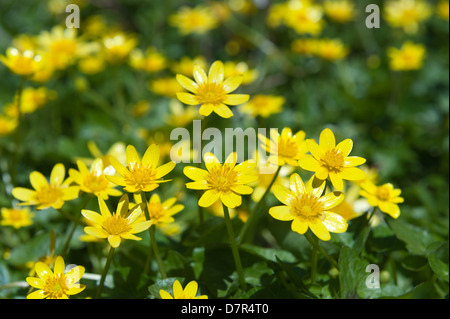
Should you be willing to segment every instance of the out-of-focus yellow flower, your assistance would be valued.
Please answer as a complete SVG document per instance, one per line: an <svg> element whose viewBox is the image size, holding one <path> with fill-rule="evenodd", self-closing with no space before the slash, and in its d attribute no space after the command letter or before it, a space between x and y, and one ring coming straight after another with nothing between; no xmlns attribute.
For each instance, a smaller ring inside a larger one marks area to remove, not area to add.
<svg viewBox="0 0 450 319"><path fill-rule="evenodd" d="M106 178L117 185L124 186L126 191L132 193L143 191L145 192L149 192L159 187L159 183L171 181L161 179L175 168L175 162L172 161L158 167L157 166L160 159L160 150L158 145L153 144L149 146L141 160L141 159L134 146L128 144L126 151L126 167L119 162L116 158L110 156L110 162L111 164L121 176L106 176Z"/></svg>
<svg viewBox="0 0 450 319"><path fill-rule="evenodd" d="M105 66L105 60L101 53L97 53L80 58L78 62L78 67L81 72L87 75L97 74L98 73L104 70Z"/></svg>
<svg viewBox="0 0 450 319"><path fill-rule="evenodd" d="M250 69L247 63L243 62L238 62L226 61L224 64L224 77L227 78L240 75L242 76L242 83L243 85L251 83L257 78L258 74L258 73L256 69Z"/></svg>
<svg viewBox="0 0 450 319"><path fill-rule="evenodd" d="M414 34L418 31L420 23L426 21L432 14L432 8L426 1L420 0L391 0L386 3L384 7L384 15L386 20L390 26L398 28L402 28L406 33Z"/></svg>
<svg viewBox="0 0 450 319"><path fill-rule="evenodd" d="M147 100L141 100L134 104L131 110L131 114L135 117L137 118L141 117L147 113L150 109L150 102Z"/></svg>
<svg viewBox="0 0 450 319"><path fill-rule="evenodd" d="M333 133L330 129L326 128L321 133L318 145L313 138L306 141L308 149L311 155L307 155L299 160L300 167L306 170L315 172L315 177L320 180L324 180L329 177L333 186L339 191L344 189L343 180L361 180L365 178L365 173L361 169L356 167L365 163L365 158L349 155L353 147L353 140L347 139L336 145L335 137Z"/></svg>
<svg viewBox="0 0 450 319"><path fill-rule="evenodd" d="M45 87L34 88L32 87L27 87L22 90L20 110L22 114L27 114L32 113L44 105L49 101L55 99L57 94L55 91L49 90ZM18 98L16 94L15 98L15 102L10 104L5 107L5 113L12 117L18 117Z"/></svg>
<svg viewBox="0 0 450 319"><path fill-rule="evenodd" d="M256 6L254 4L252 0L229 0L228 3L229 3L229 7L231 10L242 14L249 15L257 11L258 10Z"/></svg>
<svg viewBox="0 0 450 319"><path fill-rule="evenodd" d="M169 293L161 289L159 292L162 299L207 299L209 298L205 295L196 296L198 290L198 286L197 282L193 281L189 282L184 289L182 288L181 283L177 280L176 279L173 285L173 296Z"/></svg>
<svg viewBox="0 0 450 319"><path fill-rule="evenodd" d="M156 226L165 225L174 222L174 218L172 216L184 209L184 205L178 204L175 205L177 198L175 197L170 198L161 203L161 197L157 194L153 194L150 199L146 204L148 209L151 225L158 225ZM137 203L143 202L141 198L138 198ZM136 197L140 197L138 193Z"/></svg>
<svg viewBox="0 0 450 319"><path fill-rule="evenodd" d="M447 0L440 0L438 4L436 10L439 17L443 19L448 21L449 19L449 1Z"/></svg>
<svg viewBox="0 0 450 319"><path fill-rule="evenodd" d="M292 221L291 229L300 234L305 234L309 227L320 240L327 241L331 239L330 232L337 233L341 233L346 231L348 226L346 220L340 215L329 210L341 203L344 199L344 194L339 192L331 192L326 195L322 195L326 184L322 181L321 185L315 188L313 186L313 177L305 184L297 173L290 175L290 185L289 189L279 185L275 185L272 190L276 198L284 204L283 206L277 206L270 208L269 213L273 218L283 221Z"/></svg>
<svg viewBox="0 0 450 319"><path fill-rule="evenodd" d="M37 50L38 46L36 37L28 34L20 34L12 40L12 47L17 48L20 52L24 52L28 50L34 52Z"/></svg>
<svg viewBox="0 0 450 319"><path fill-rule="evenodd" d="M27 295L27 299L67 299L68 297L79 293L85 289L85 285L79 283L80 280L84 273L85 269L83 266L75 266L65 273L65 265L63 257L59 256L56 258L53 272L44 262L37 262L35 266L36 273L39 277L27 277L26 280L29 285L38 290Z"/></svg>
<svg viewBox="0 0 450 319"><path fill-rule="evenodd" d="M344 58L349 52L348 48L344 45L340 39L322 39L318 41L315 54L319 57L323 59L331 61L340 60Z"/></svg>
<svg viewBox="0 0 450 319"><path fill-rule="evenodd" d="M259 138L262 143L262 147L270 154L269 163L281 166L286 164L286 163L292 166L298 166L298 160L304 157L308 151L305 141L305 132L301 130L293 134L291 129L287 127L284 127L280 135L276 129L270 129L270 139L260 134Z"/></svg>
<svg viewBox="0 0 450 319"><path fill-rule="evenodd" d="M165 77L154 79L156 80L149 81L148 86L149 90L157 94L168 97L172 98L176 98L178 92L185 90L182 87L175 77L171 76L169 77Z"/></svg>
<svg viewBox="0 0 450 319"><path fill-rule="evenodd" d="M184 88L193 93L177 93L177 98L182 102L189 105L200 105L199 114L204 116L208 116L213 112L224 118L229 118L233 116L233 113L227 105L238 105L248 101L250 95L244 94L229 94L238 88L242 82L242 76L233 76L224 80L224 64L220 61L216 61L211 66L208 75L199 66L195 65L193 74L195 82L181 74L177 75L176 79Z"/></svg>
<svg viewBox="0 0 450 319"><path fill-rule="evenodd" d="M268 95L264 95L260 94L262 95L257 95L253 96L251 100L247 103L241 106L240 109L242 112L250 115L254 117L260 116L267 119L270 115L280 113L282 110L283 105L285 101L285 98L281 96Z"/></svg>
<svg viewBox="0 0 450 319"><path fill-rule="evenodd" d="M79 193L79 186L69 186L72 181L70 178L65 180L65 169L63 164L59 163L52 168L50 179L50 184L43 174L37 171L30 172L30 182L34 190L21 187L15 187L12 192L12 195L17 199L23 202L17 205L36 205L36 209L41 210L51 207L55 209L59 209L63 206L64 202L72 200L78 197Z"/></svg>
<svg viewBox="0 0 450 319"><path fill-rule="evenodd" d="M297 39L292 42L291 47L292 51L295 53L302 54L308 56L313 56L315 55L317 51L317 47L320 40L316 38L308 38L304 39Z"/></svg>
<svg viewBox="0 0 450 319"><path fill-rule="evenodd" d="M126 145L122 142L116 142L110 147L106 153L103 153L98 147L95 141L89 141L87 145L89 151L94 158L88 158L78 157L74 160L81 160L86 166L91 166L96 158L100 158L102 161L105 168L111 165L109 159L112 156L116 158L122 165L126 165Z"/></svg>
<svg viewBox="0 0 450 319"><path fill-rule="evenodd" d="M122 239L137 240L141 240L143 239L133 234L142 232L148 229L151 225L151 221L141 221L140 217L144 213L143 204L138 204L129 209L129 202L128 195L124 194L120 199L116 210L113 214L110 211L104 200L100 197L98 197L98 202L100 210L100 214L90 210L82 210L82 215L89 220L93 222L94 226L86 226L84 229L85 233L98 238L106 238L111 246L111 247L116 248L120 246Z"/></svg>
<svg viewBox="0 0 450 319"><path fill-rule="evenodd" d="M108 167L105 168L101 159L97 158L92 164L89 170L83 162L79 160L77 161L78 171L74 169L69 169L69 174L75 183L79 185L81 191L88 193L93 194L98 197L102 197L103 199L107 200L109 196L118 196L122 195L122 192L114 188L116 186L105 178L106 175L110 175L116 173Z"/></svg>
<svg viewBox="0 0 450 319"><path fill-rule="evenodd" d="M178 28L179 31L184 35L195 33L198 34L204 34L218 26L219 22L210 7L204 6L198 6L194 8L183 7L178 10L178 12L170 16L169 20L171 25Z"/></svg>
<svg viewBox="0 0 450 319"><path fill-rule="evenodd" d="M94 39L100 38L105 34L106 34L108 30L108 26L107 21L106 21L104 16L100 15L93 15L88 17L87 17L85 21L83 21L83 36L87 38L96 38Z"/></svg>
<svg viewBox="0 0 450 319"><path fill-rule="evenodd" d="M399 49L392 47L388 49L387 53L390 59L390 68L395 71L402 71L417 70L422 68L424 57L425 59L426 50L425 46L421 44L415 44L409 41L408 41L403 44L401 48Z"/></svg>
<svg viewBox="0 0 450 319"><path fill-rule="evenodd" d="M348 0L326 0L323 5L324 11L327 16L332 20L336 22L345 23L350 21L354 19L355 14L355 10L354 3Z"/></svg>
<svg viewBox="0 0 450 319"><path fill-rule="evenodd" d="M223 22L228 20L231 14L231 10L229 4L226 3L221 1L213 1L208 3L210 9L219 22Z"/></svg>
<svg viewBox="0 0 450 319"><path fill-rule="evenodd" d="M27 208L10 208L3 207L1 210L1 216L0 225L5 226L11 226L17 229L31 225L33 223L32 219L35 215Z"/></svg>
<svg viewBox="0 0 450 319"><path fill-rule="evenodd" d="M236 153L231 153L228 157L223 165L219 161L212 153L205 153L204 158L207 170L189 166L185 167L183 171L186 176L194 181L186 184L187 189L206 190L198 201L198 205L202 207L209 207L219 200L229 208L234 208L240 206L242 202L242 195L249 195L254 191L248 184L256 181L258 177L250 172L256 167L256 163L246 161L236 165L237 157Z"/></svg>
<svg viewBox="0 0 450 319"><path fill-rule="evenodd" d="M170 114L168 116L165 122L174 127L184 127L186 126L199 117L199 115L196 107L192 106L184 107L178 100L172 99L169 103Z"/></svg>
<svg viewBox="0 0 450 319"><path fill-rule="evenodd" d="M9 47L6 52L6 56L0 54L0 61L6 66L14 73L23 76L30 76L43 68L41 56L32 51L28 50L22 52L17 49L13 47Z"/></svg>
<svg viewBox="0 0 450 319"><path fill-rule="evenodd" d="M204 69L207 67L205 58L201 56L198 56L194 58L186 57L182 57L178 62L174 62L171 67L171 70L176 74L181 74L187 76L189 76L193 74L194 70L194 65L198 65L200 68Z"/></svg>
<svg viewBox="0 0 450 319"><path fill-rule="evenodd" d="M123 62L128 56L133 49L137 46L137 40L134 36L126 34L120 31L104 36L102 40L103 46L103 52L106 60L110 63L115 64Z"/></svg>
<svg viewBox="0 0 450 319"><path fill-rule="evenodd" d="M323 14L323 10L321 6L309 0L290 0L285 8L284 17L284 23L289 27L296 31L299 34L303 34L318 35L321 33L324 26Z"/></svg>
<svg viewBox="0 0 450 319"><path fill-rule="evenodd" d="M129 58L129 62L132 67L137 70L143 70L147 72L154 73L165 69L167 62L165 57L156 50L156 48L151 47L146 50L145 53L139 49L134 49L130 54Z"/></svg>
<svg viewBox="0 0 450 319"><path fill-rule="evenodd" d="M404 202L404 198L400 197L401 191L400 189L394 189L394 187L391 183L387 183L379 186L367 181L361 185L363 189L359 192L361 196L366 197L370 205L374 207L378 207L381 211L388 214L394 218L398 218L400 215L400 209L398 204Z"/></svg>
<svg viewBox="0 0 450 319"><path fill-rule="evenodd" d="M17 120L18 119L3 115L0 114L0 137L8 135L15 130L18 124Z"/></svg>
<svg viewBox="0 0 450 319"><path fill-rule="evenodd" d="M66 68L75 62L80 57L86 56L86 55L99 49L99 46L95 43L87 43L81 40L77 35L77 29L73 28L64 28L60 25L53 27L51 31L45 31L41 32L37 39L37 41L42 50L41 55L45 56L48 64L55 70L61 70Z"/></svg>

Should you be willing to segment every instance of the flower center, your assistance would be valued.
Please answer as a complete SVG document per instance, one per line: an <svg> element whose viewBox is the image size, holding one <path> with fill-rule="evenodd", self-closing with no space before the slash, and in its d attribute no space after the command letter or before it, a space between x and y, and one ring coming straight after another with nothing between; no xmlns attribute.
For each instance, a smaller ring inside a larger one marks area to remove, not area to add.
<svg viewBox="0 0 450 319"><path fill-rule="evenodd" d="M134 162L129 164L130 173L125 176L125 181L128 185L135 186L142 189L149 185L154 183L156 174L156 170L151 165L138 163Z"/></svg>
<svg viewBox="0 0 450 319"><path fill-rule="evenodd" d="M84 177L83 184L93 193L98 193L103 191L107 189L109 185L108 181L106 179L103 175L98 176L94 174L90 173Z"/></svg>
<svg viewBox="0 0 450 319"><path fill-rule="evenodd" d="M64 274L55 274L54 276L50 277L45 281L43 289L48 298L53 299L58 299L63 297L66 293L68 289L66 282L66 278L65 278Z"/></svg>
<svg viewBox="0 0 450 319"><path fill-rule="evenodd" d="M108 234L113 235L119 235L128 232L131 228L129 225L127 220L118 214L113 214L113 215L107 218L104 222L102 226Z"/></svg>
<svg viewBox="0 0 450 319"><path fill-rule="evenodd" d="M231 187L233 187L237 181L237 173L230 166L226 165L221 167L219 165L210 171L209 177L207 179L207 183L210 188L216 190L220 192L226 192L231 191Z"/></svg>
<svg viewBox="0 0 450 319"><path fill-rule="evenodd" d="M221 84L216 83L212 83L206 82L207 83L200 84L197 90L196 95L199 102L199 104L209 104L218 105L222 103L223 103L226 93Z"/></svg>
<svg viewBox="0 0 450 319"><path fill-rule="evenodd" d="M58 186L49 184L43 187L36 191L38 202L42 204L51 204L55 202L59 199L63 197L63 193L61 189Z"/></svg>
<svg viewBox="0 0 450 319"><path fill-rule="evenodd" d="M385 201L389 200L390 198L390 191L388 187L386 186L379 186L376 191L376 195L380 200Z"/></svg>
<svg viewBox="0 0 450 319"><path fill-rule="evenodd" d="M339 172L344 166L344 158L343 154L334 148L333 149L326 151L325 154L324 154L321 159L324 166L325 165L329 171L335 171Z"/></svg>
<svg viewBox="0 0 450 319"><path fill-rule="evenodd" d="M298 153L299 146L298 145L293 138L281 139L280 137L278 145L278 154L281 156L289 158L294 158Z"/></svg>
<svg viewBox="0 0 450 319"><path fill-rule="evenodd" d="M150 218L150 220L158 221L160 218L164 216L164 213L165 211L160 203L149 203L148 207Z"/></svg>
<svg viewBox="0 0 450 319"><path fill-rule="evenodd" d="M315 222L322 219L322 214L323 208L322 204L318 201L318 197L311 194L303 194L295 199L291 208L292 213L298 217L302 222Z"/></svg>

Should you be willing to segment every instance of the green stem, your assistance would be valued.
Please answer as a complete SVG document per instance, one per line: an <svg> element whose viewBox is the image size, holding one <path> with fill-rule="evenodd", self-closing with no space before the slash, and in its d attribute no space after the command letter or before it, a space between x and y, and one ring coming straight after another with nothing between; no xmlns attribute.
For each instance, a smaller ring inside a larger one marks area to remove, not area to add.
<svg viewBox="0 0 450 319"><path fill-rule="evenodd" d="M244 225L240 232L239 237L238 244L241 245L247 238L252 231L255 226L254 226L258 212L261 208L265 202L265 199L270 192L272 187L276 180L280 172L282 166L278 166L278 168L272 179L272 180L259 201L255 207L251 212L247 221Z"/></svg>
<svg viewBox="0 0 450 319"><path fill-rule="evenodd" d="M228 207L224 205L223 204L224 217L227 230L229 237L231 247L232 251L233 257L237 271L241 288L245 290L247 286L246 285L244 274L241 262L237 245L229 213Z"/></svg>
<svg viewBox="0 0 450 319"><path fill-rule="evenodd" d="M315 284L316 283L317 269L317 264L318 258L317 254L318 250L318 244L317 237L314 237L313 240L312 254L311 261L312 265L311 272L311 284Z"/></svg>
<svg viewBox="0 0 450 319"><path fill-rule="evenodd" d="M370 222L373 216L374 216L377 209L377 206L375 206L370 214L367 221L367 226L370 227Z"/></svg>
<svg viewBox="0 0 450 319"><path fill-rule="evenodd" d="M337 262L329 255L327 253L310 235L309 233L305 233L304 235L305 237L312 246L317 248L318 251L332 264L335 268L339 270L339 266Z"/></svg>
<svg viewBox="0 0 450 319"><path fill-rule="evenodd" d="M21 140L22 128L21 130L22 120L22 115L21 106L22 94L24 85L27 78L22 76L16 93L17 97L17 125L15 134L14 139L14 147L13 160L11 166L11 180L13 185L16 185L17 177L17 171L18 163L20 155Z"/></svg>
<svg viewBox="0 0 450 319"><path fill-rule="evenodd" d="M114 247L111 246L109 252L105 266L102 273L99 285L96 296L96 299L99 299L101 295L101 294L108 271L114 255Z"/></svg>

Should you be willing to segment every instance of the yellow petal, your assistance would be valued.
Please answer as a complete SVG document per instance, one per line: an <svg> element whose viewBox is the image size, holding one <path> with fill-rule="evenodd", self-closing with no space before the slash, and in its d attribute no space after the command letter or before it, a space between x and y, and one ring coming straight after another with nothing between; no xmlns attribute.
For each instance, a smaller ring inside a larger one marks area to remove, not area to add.
<svg viewBox="0 0 450 319"><path fill-rule="evenodd" d="M353 141L350 139L346 139L342 141L335 147L337 148L344 157L348 156L348 155L351 151L353 147Z"/></svg>
<svg viewBox="0 0 450 319"><path fill-rule="evenodd" d="M65 168L63 164L59 163L53 167L50 177L50 183L54 185L60 185L63 183L65 174Z"/></svg>
<svg viewBox="0 0 450 319"><path fill-rule="evenodd" d="M84 209L84 210L81 211L81 214L87 219L95 223L96 224L100 225L103 223L104 219L101 215L96 212L89 210Z"/></svg>
<svg viewBox="0 0 450 319"><path fill-rule="evenodd" d="M45 282L41 278L31 277L27 277L26 280L27 283L34 288L41 289L43 289Z"/></svg>
<svg viewBox="0 0 450 319"><path fill-rule="evenodd" d="M291 225L291 229L296 232L300 234L305 234L308 229L308 224L306 223L304 223L297 219L294 219Z"/></svg>
<svg viewBox="0 0 450 319"><path fill-rule="evenodd" d="M17 199L21 201L28 202L32 202L36 201L36 192L33 190L28 189L20 187L15 187L12 192L12 195Z"/></svg>
<svg viewBox="0 0 450 319"><path fill-rule="evenodd" d="M27 299L44 299L46 298L46 294L44 290L37 290L39 291L35 291L27 295Z"/></svg>
<svg viewBox="0 0 450 319"><path fill-rule="evenodd" d="M30 173L30 182L32 186L35 190L38 190L49 185L46 179L43 174L37 171L34 171Z"/></svg>
<svg viewBox="0 0 450 319"><path fill-rule="evenodd" d="M231 111L229 107L224 104L220 104L214 108L214 112L220 116L220 117L225 118L229 118L233 116L233 112Z"/></svg>
<svg viewBox="0 0 450 319"><path fill-rule="evenodd" d="M324 149L325 150L330 150L336 147L335 137L332 131L328 128L327 128L323 130L320 135L319 142L320 147Z"/></svg>
<svg viewBox="0 0 450 319"><path fill-rule="evenodd" d="M128 145L126 149L126 157L127 163L141 163L140 157L136 150L134 146L130 145Z"/></svg>
<svg viewBox="0 0 450 319"><path fill-rule="evenodd" d="M379 201L378 205L381 211L388 214L392 217L394 218L398 218L400 215L400 210L398 205L396 204L384 201Z"/></svg>
<svg viewBox="0 0 450 319"><path fill-rule="evenodd" d="M285 221L289 221L294 219L296 217L291 214L289 206L276 206L269 209L269 214L274 218L278 220Z"/></svg>
<svg viewBox="0 0 450 319"><path fill-rule="evenodd" d="M192 299L196 296L198 288L198 286L197 282L193 281L190 281L186 286L184 290L184 294L186 299Z"/></svg>
<svg viewBox="0 0 450 319"><path fill-rule="evenodd" d="M312 155L305 155L303 158L299 159L298 163L301 168L308 171L313 171L313 172L317 171L320 167L321 166L319 161L315 159Z"/></svg>
<svg viewBox="0 0 450 319"><path fill-rule="evenodd" d="M106 238L110 235L102 228L99 228L90 226L86 226L85 228L84 226L84 232L89 235L99 238Z"/></svg>
<svg viewBox="0 0 450 319"><path fill-rule="evenodd" d="M62 189L63 195L63 200L65 201L69 201L74 199L78 197L79 195L79 187L77 186L72 186L64 189Z"/></svg>
<svg viewBox="0 0 450 319"><path fill-rule="evenodd" d="M189 189L200 190L204 190L209 189L209 187L207 181L203 180L201 180L199 181L186 183L185 187Z"/></svg>
<svg viewBox="0 0 450 319"><path fill-rule="evenodd" d="M109 235L108 237L108 241L110 245L114 248L116 248L120 246L121 241L121 237L117 235Z"/></svg>
<svg viewBox="0 0 450 319"><path fill-rule="evenodd" d="M343 191L344 187L343 182L341 175L333 172L329 172L329 176L332 184L338 191Z"/></svg>
<svg viewBox="0 0 450 319"><path fill-rule="evenodd" d="M183 92L178 92L180 93L176 93L177 98L182 102L188 105L198 105L199 103L199 102L196 96L192 94Z"/></svg>
<svg viewBox="0 0 450 319"><path fill-rule="evenodd" d="M204 70L197 64L195 64L193 68L193 75L195 80L198 84L202 84L207 82L208 80L208 78Z"/></svg>
<svg viewBox="0 0 450 319"><path fill-rule="evenodd" d="M220 198L220 194L217 191L213 190L207 190L201 197L198 202L198 205L202 207L208 207L212 205Z"/></svg>
<svg viewBox="0 0 450 319"><path fill-rule="evenodd" d="M328 210L339 205L343 201L345 197L343 193L339 192L331 192L326 195L321 197L318 201L321 202L324 210Z"/></svg>
<svg viewBox="0 0 450 319"><path fill-rule="evenodd" d="M79 282L85 271L85 268L82 266L76 266L71 269L65 274L66 280L73 284L75 284L78 282Z"/></svg>
<svg viewBox="0 0 450 319"><path fill-rule="evenodd" d="M65 264L63 259L61 256L57 256L57 257L54 264L54 271L53 269L54 275L59 275L64 274L65 268Z"/></svg>
<svg viewBox="0 0 450 319"><path fill-rule="evenodd" d="M323 180L325 180L329 175L330 173L326 167L325 166L321 166L315 171L315 175L318 179Z"/></svg>
<svg viewBox="0 0 450 319"><path fill-rule="evenodd" d="M283 186L279 185L274 185L272 188L272 190L275 196L278 200L284 204L289 206L292 200L296 199L295 198L294 194L288 189Z"/></svg>
<svg viewBox="0 0 450 319"><path fill-rule="evenodd" d="M236 193L239 194L244 195L248 195L253 193L253 188L249 186L245 185L236 185L232 187L231 186L231 190Z"/></svg>
<svg viewBox="0 0 450 319"><path fill-rule="evenodd" d="M208 78L208 82L213 83L220 83L223 81L224 75L224 67L222 62L220 61L215 61L211 66L209 71Z"/></svg>
<svg viewBox="0 0 450 319"><path fill-rule="evenodd" d="M142 163L144 164L148 164L154 167L156 167L159 161L160 157L160 149L159 145L155 144L151 144L147 149L142 159Z"/></svg>
<svg viewBox="0 0 450 319"><path fill-rule="evenodd" d="M158 179L166 175L170 172L175 168L176 164L176 163L172 161L160 166L156 169L157 172L155 176L155 179Z"/></svg>
<svg viewBox="0 0 450 319"><path fill-rule="evenodd" d="M319 222L315 223L310 223L309 226L314 234L320 239L324 241L327 241L331 239L330 233L322 222Z"/></svg>
<svg viewBox="0 0 450 319"><path fill-rule="evenodd" d="M128 172L128 171L115 157L111 156L109 156L109 159L110 163L114 168L120 175L125 176ZM107 178L110 176L106 176ZM117 184L120 185L122 184Z"/></svg>
<svg viewBox="0 0 450 319"><path fill-rule="evenodd" d="M195 181L205 180L209 174L208 171L195 167L190 166L186 166L183 170L183 173L189 178Z"/></svg>
<svg viewBox="0 0 450 319"><path fill-rule="evenodd" d="M354 167L345 167L341 169L340 175L342 178L343 179L355 181L357 180L361 180L365 179L366 175L365 172L358 168Z"/></svg>
<svg viewBox="0 0 450 319"><path fill-rule="evenodd" d="M346 220L341 215L331 212L325 212L325 218L322 222L328 231L335 233L341 233L346 231L348 226Z"/></svg>
<svg viewBox="0 0 450 319"><path fill-rule="evenodd" d="M290 188L294 195L297 196L306 192L306 189L304 184L300 176L296 173L295 173L290 176Z"/></svg>
<svg viewBox="0 0 450 319"><path fill-rule="evenodd" d="M179 299L180 297L184 295L184 292L180 282L177 280L176 279L173 285L173 294L175 299Z"/></svg>
<svg viewBox="0 0 450 319"><path fill-rule="evenodd" d="M242 197L232 192L227 192L225 193L220 193L220 199L224 205L228 207L229 208L234 208L240 206L242 202Z"/></svg>
<svg viewBox="0 0 450 319"><path fill-rule="evenodd" d="M197 91L198 86L199 85L187 77L181 74L177 74L176 77L177 80L179 84L185 88L187 90L194 93Z"/></svg>
<svg viewBox="0 0 450 319"><path fill-rule="evenodd" d="M37 262L35 265L35 269L36 273L39 277L40 278L45 281L49 276L53 276L53 272L51 270L48 266L48 265L42 262Z"/></svg>
<svg viewBox="0 0 450 319"><path fill-rule="evenodd" d="M219 161L215 155L209 152L208 152L204 154L204 157L205 165L208 171L211 171L217 165L221 165L220 161Z"/></svg>
<svg viewBox="0 0 450 319"><path fill-rule="evenodd" d="M199 114L203 116L209 116L213 111L215 107L213 104L202 104L199 109Z"/></svg>
<svg viewBox="0 0 450 319"><path fill-rule="evenodd" d="M312 156L318 160L320 160L323 154L323 150L321 148L316 142L316 141L312 139L309 139L305 141L308 149Z"/></svg>
<svg viewBox="0 0 450 319"><path fill-rule="evenodd" d="M127 194L124 194L119 200L116 211L117 214L124 217L127 215L129 208L129 199Z"/></svg>
<svg viewBox="0 0 450 319"><path fill-rule="evenodd" d="M98 197L98 202L101 213L104 219L105 218L111 217L112 215L109 209L104 200L100 197Z"/></svg>
<svg viewBox="0 0 450 319"><path fill-rule="evenodd" d="M344 162L344 166L349 167L351 167L361 165L365 163L366 161L367 160L361 157L353 156L349 156L351 157L345 157Z"/></svg>
<svg viewBox="0 0 450 319"><path fill-rule="evenodd" d="M223 89L224 89L226 93L230 93L237 89L241 84L243 79L243 76L241 75L237 75L239 76L233 76L227 79L223 82Z"/></svg>
<svg viewBox="0 0 450 319"><path fill-rule="evenodd" d="M224 104L231 105L237 105L245 103L248 101L250 96L246 94L230 94L226 95L223 101Z"/></svg>
<svg viewBox="0 0 450 319"><path fill-rule="evenodd" d="M159 293L162 299L173 299L173 296L171 295L167 292L163 290L160 290Z"/></svg>

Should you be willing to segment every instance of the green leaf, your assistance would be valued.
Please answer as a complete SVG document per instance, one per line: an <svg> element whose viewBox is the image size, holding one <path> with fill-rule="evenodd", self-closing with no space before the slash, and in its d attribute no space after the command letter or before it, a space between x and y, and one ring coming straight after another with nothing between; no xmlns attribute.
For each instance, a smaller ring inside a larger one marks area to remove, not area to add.
<svg viewBox="0 0 450 319"><path fill-rule="evenodd" d="M428 263L428 259L426 257L417 255L408 255L401 262L403 267L408 270L413 271L420 271L424 270Z"/></svg>
<svg viewBox="0 0 450 319"><path fill-rule="evenodd" d="M265 248L248 244L244 244L240 246L240 250L246 251L251 253L268 261L277 262L277 258L285 262L290 263L297 261L295 257L291 252L281 249Z"/></svg>
<svg viewBox="0 0 450 319"><path fill-rule="evenodd" d="M50 233L43 233L32 238L27 242L23 244L12 249L10 254L10 258L8 259L8 263L14 265L23 265L30 261L36 261L40 258L45 256L49 254L50 246Z"/></svg>
<svg viewBox="0 0 450 319"><path fill-rule="evenodd" d="M153 284L148 287L148 290L153 297L158 299L162 299L161 298L159 291L163 290L173 295L173 284L175 280L179 280L181 283L181 279L176 277L169 277L171 278L162 279Z"/></svg>
<svg viewBox="0 0 450 319"><path fill-rule="evenodd" d="M449 283L449 243L445 242L439 246L429 254L428 259L429 264L431 268L437 276L437 277L445 282Z"/></svg>
<svg viewBox="0 0 450 319"><path fill-rule="evenodd" d="M406 246L409 252L418 255L426 255L428 252L428 247L435 241L428 231L426 230L410 224L402 220L388 219L388 223L391 228L395 234L397 238L406 243Z"/></svg>

